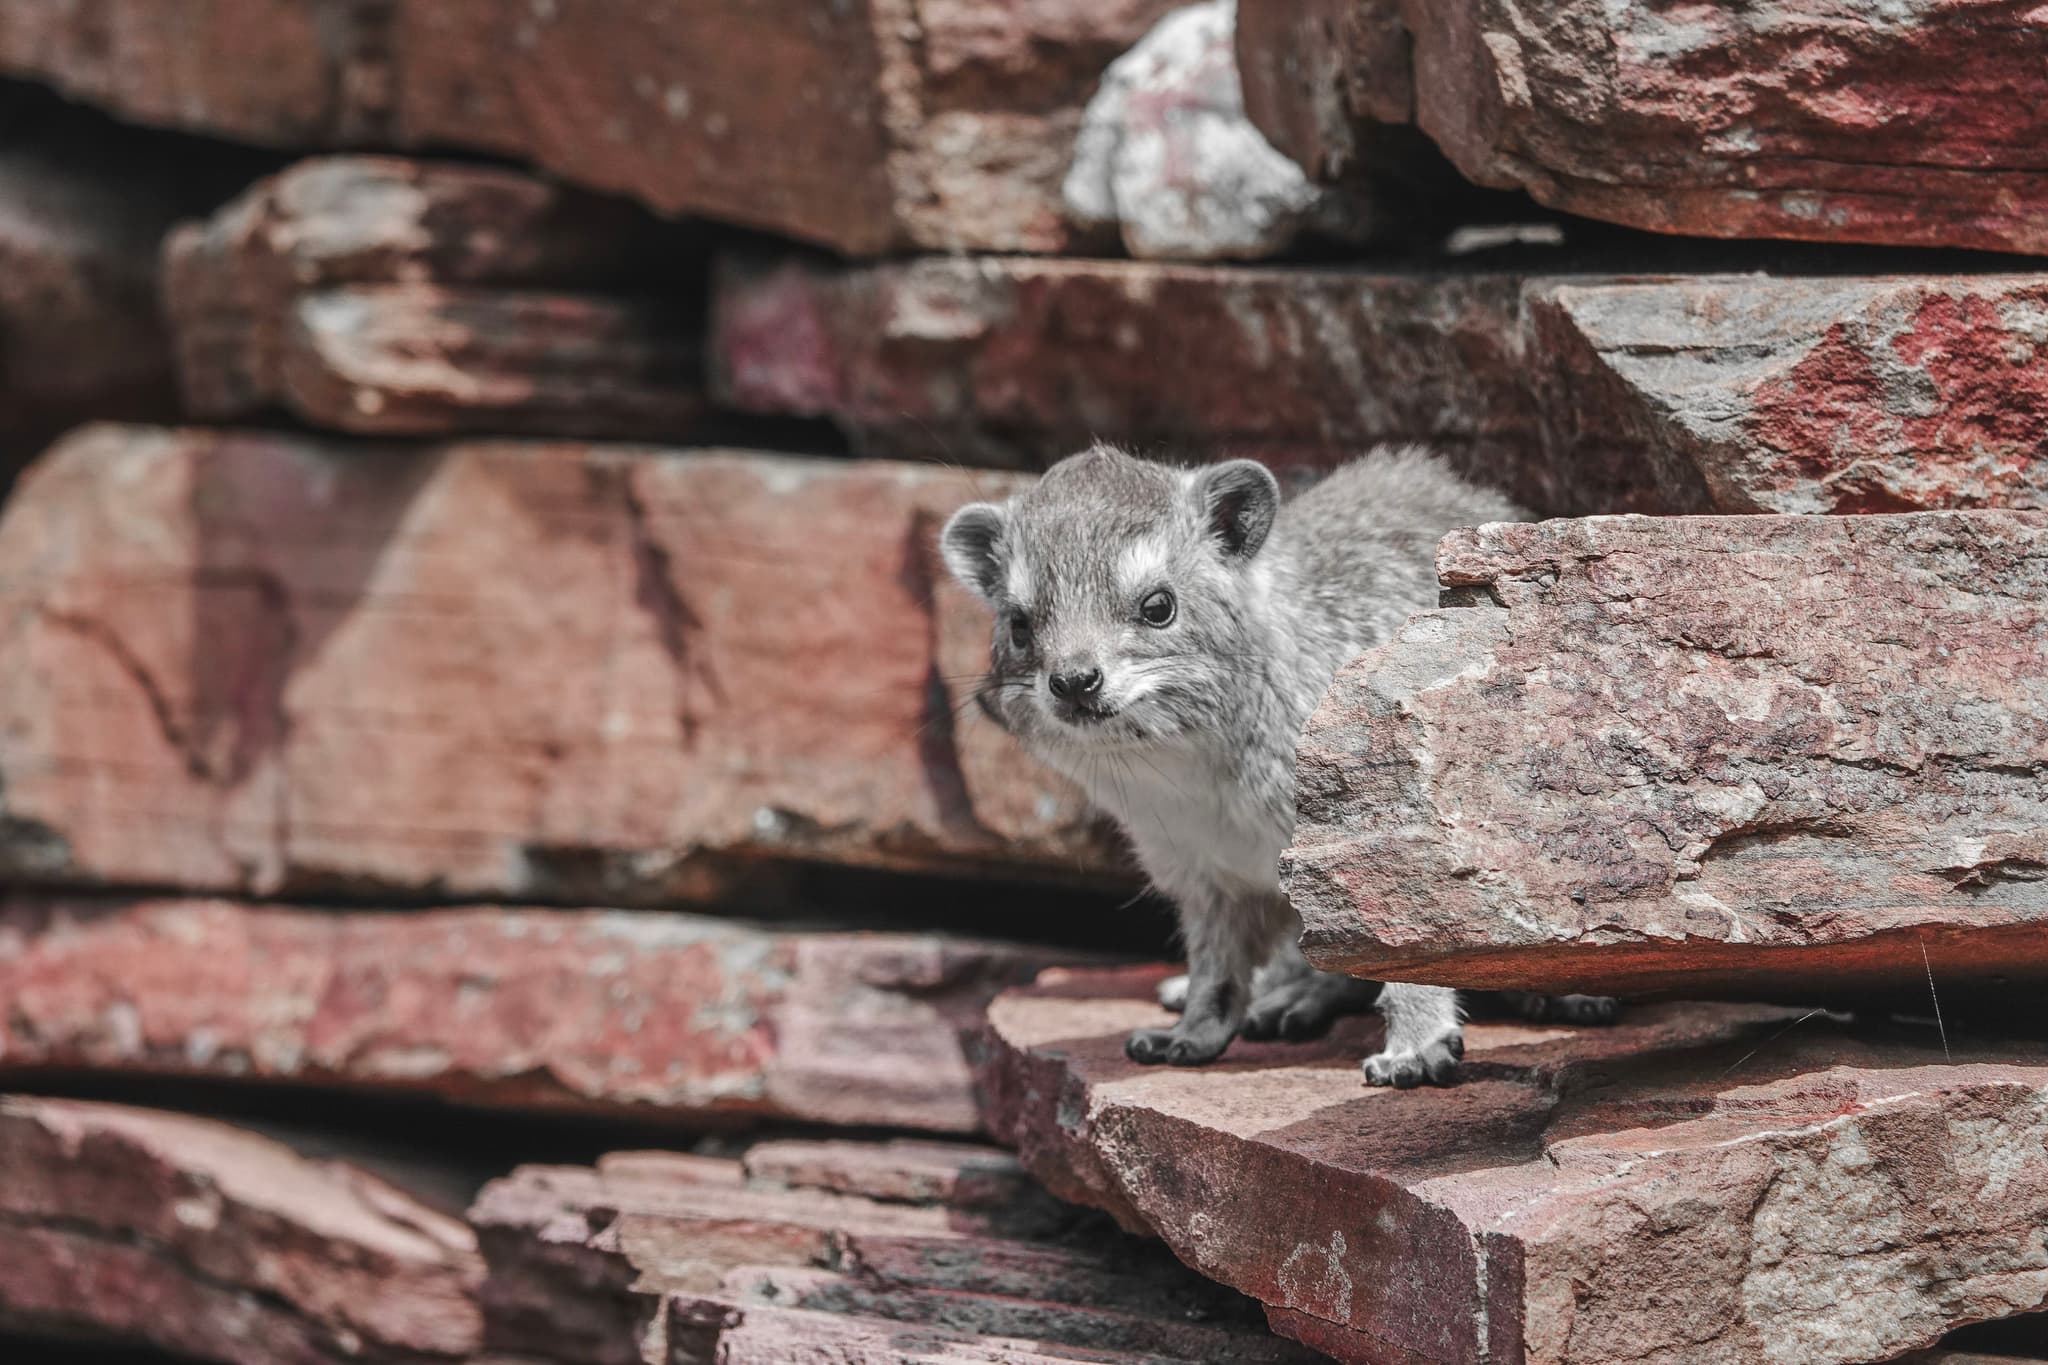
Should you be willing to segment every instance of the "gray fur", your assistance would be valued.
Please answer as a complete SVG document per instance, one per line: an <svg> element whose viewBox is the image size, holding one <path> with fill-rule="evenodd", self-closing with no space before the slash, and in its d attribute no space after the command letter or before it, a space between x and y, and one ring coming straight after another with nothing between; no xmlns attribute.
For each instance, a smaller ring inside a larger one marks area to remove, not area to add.
<svg viewBox="0 0 2048 1365"><path fill-rule="evenodd" d="M1293 831L1294 748L1303 726L1341 664L1388 638L1413 612L1436 605L1433 546L1453 527L1527 518L1504 498L1467 482L1420 448L1377 449L1283 503L1271 474L1251 460L1189 470L1160 465L1100 445L1065 460L1005 505L977 504L957 512L940 539L949 569L996 610L991 670L977 696L986 712L1122 822L1146 875L1177 905L1190 965L1181 1017L1171 1029L1134 1032L1126 1049L1139 1062L1206 1063L1236 1036L1306 1037L1367 999L1376 987L1314 971L1298 952L1299 924L1277 882L1277 862ZM1449 1080L1463 1046L1457 997L1449 988L1390 985L1377 994L1388 1028L1384 1050L1363 1064L1369 1082L1400 1085ZM1099 698L1055 697L1048 679L1085 677L1101 671ZM1175 594L1173 621L1160 627L1142 619L1161 588Z"/></svg>

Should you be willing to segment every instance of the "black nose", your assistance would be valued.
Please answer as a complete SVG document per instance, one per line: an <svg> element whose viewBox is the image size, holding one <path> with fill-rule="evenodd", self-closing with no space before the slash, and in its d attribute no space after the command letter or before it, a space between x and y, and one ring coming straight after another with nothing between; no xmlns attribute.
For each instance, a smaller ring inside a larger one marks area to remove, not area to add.
<svg viewBox="0 0 2048 1365"><path fill-rule="evenodd" d="M1081 701L1092 700L1100 693L1104 677L1099 669L1092 668L1052 674L1049 680L1050 691L1059 699Z"/></svg>

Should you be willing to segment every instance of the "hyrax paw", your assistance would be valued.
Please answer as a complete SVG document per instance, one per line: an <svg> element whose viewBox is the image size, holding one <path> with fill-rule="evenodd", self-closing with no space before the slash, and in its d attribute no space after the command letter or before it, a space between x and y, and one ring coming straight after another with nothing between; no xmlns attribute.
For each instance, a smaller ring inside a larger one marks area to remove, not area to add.
<svg viewBox="0 0 2048 1365"><path fill-rule="evenodd" d="M1185 972L1163 979L1156 988L1157 1000L1161 1007L1173 1013L1181 1013L1185 1008L1189 987L1189 977Z"/></svg>
<svg viewBox="0 0 2048 1365"><path fill-rule="evenodd" d="M1141 1030L1134 1031L1127 1039L1124 1052L1132 1060L1144 1065L1165 1064L1179 1066L1201 1065L1220 1055L1229 1041L1227 1036L1220 1046L1179 1034L1171 1030Z"/></svg>
<svg viewBox="0 0 2048 1365"><path fill-rule="evenodd" d="M1462 1034L1451 1033L1411 1051L1384 1051L1366 1059L1362 1064L1364 1079L1368 1085L1411 1088L1425 1081L1433 1085L1446 1086L1453 1082L1463 1051Z"/></svg>
<svg viewBox="0 0 2048 1365"><path fill-rule="evenodd" d="M1615 997L1577 994L1552 997L1554 1016L1564 1021L1575 1024L1598 1025L1612 1024L1618 1016L1619 1006Z"/></svg>
<svg viewBox="0 0 2048 1365"><path fill-rule="evenodd" d="M1334 1022L1335 1014L1313 999L1294 999L1255 1004L1248 1013L1240 1032L1242 1036L1251 1041L1277 1040L1299 1042L1321 1037L1328 1032Z"/></svg>

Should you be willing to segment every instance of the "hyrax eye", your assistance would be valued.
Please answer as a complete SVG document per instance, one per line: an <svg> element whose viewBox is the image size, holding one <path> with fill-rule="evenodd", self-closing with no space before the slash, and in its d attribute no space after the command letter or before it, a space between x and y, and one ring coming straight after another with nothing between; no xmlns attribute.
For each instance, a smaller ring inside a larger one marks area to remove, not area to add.
<svg viewBox="0 0 2048 1365"><path fill-rule="evenodd" d="M1028 648L1031 642L1031 626L1028 617L1021 613L1014 613L1010 616L1008 625L1011 643L1016 648L1020 650Z"/></svg>
<svg viewBox="0 0 2048 1365"><path fill-rule="evenodd" d="M1167 626L1174 620L1177 610L1176 599L1170 590L1161 588L1147 595L1140 604L1139 610L1141 618L1147 625L1157 628Z"/></svg>

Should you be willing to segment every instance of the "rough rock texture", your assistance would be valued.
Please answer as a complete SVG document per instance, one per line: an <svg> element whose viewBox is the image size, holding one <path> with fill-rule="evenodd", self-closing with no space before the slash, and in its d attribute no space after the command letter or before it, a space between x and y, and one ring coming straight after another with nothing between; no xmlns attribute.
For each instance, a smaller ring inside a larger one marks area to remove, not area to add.
<svg viewBox="0 0 2048 1365"><path fill-rule="evenodd" d="M1132 256L1162 259L1248 259L1280 254L1306 227L1353 228L1351 235L1366 236L1366 222L1345 223L1337 207L1342 197L1311 182L1299 167L1277 152L1245 115L1234 56L1235 0L1205 0L1169 14L1109 69L1086 108L1062 194L1078 221L1114 225Z"/></svg>
<svg viewBox="0 0 2048 1365"><path fill-rule="evenodd" d="M104 1077L162 1075L431 1094L463 1104L705 1119L783 1118L971 1133L980 1122L964 1048L994 991L1032 978L1047 953L937 935L783 932L680 914L478 908L425 912L320 912L195 899L110 903L17 898L0 909L0 1074L85 1070Z"/></svg>
<svg viewBox="0 0 2048 1365"><path fill-rule="evenodd" d="M665 290L645 275L657 267L649 221L623 206L509 170L367 156L309 160L259 183L206 222L180 228L165 247L165 293L187 411L209 419L243 417L278 405L310 424L369 434L440 434L458 430L673 438L686 433L701 409L700 299Z"/></svg>
<svg viewBox="0 0 2048 1365"><path fill-rule="evenodd" d="M265 1136L186 1115L70 1100L5 1096L0 1106L0 1325L19 1331L90 1334L240 1365L331 1365L336 1362L429 1362L473 1359L482 1338L477 1293L483 1271L470 1228L389 1183L341 1161L310 1159Z"/></svg>
<svg viewBox="0 0 2048 1365"><path fill-rule="evenodd" d="M2040 1043L1959 1037L1950 1063L1933 1031L1866 1032L1759 1006L1641 1005L1602 1031L1471 1024L1461 1082L1452 1090L1378 1091L1361 1085L1356 1058L1377 1044L1378 1023L1348 1020L1329 1041L1310 1045L1236 1045L1219 1066L1181 1070L1137 1067L1121 1053L1127 1029L1166 1019L1151 999L1152 974L1063 975L992 1005L988 1076L998 1133L1056 1193L1108 1209L1130 1229L1155 1231L1189 1264L1264 1301L1275 1327L1349 1363L1518 1361L1521 1365L1746 1365L1760 1359L1850 1365L1930 1344L1956 1323L2036 1309L2048 1298L2048 1253L2038 1227L2048 1208L2048 1162L2038 1136L2048 1096L2048 1051Z"/></svg>
<svg viewBox="0 0 2048 1365"><path fill-rule="evenodd" d="M570 4L545 0L89 0L83 3L15 5L0 15L0 66L131 117L283 146L464 146L519 156L593 187L630 193L663 212L714 216L860 253L905 248L1047 251L1087 241L1066 221L1058 196L1081 110L1102 70L1176 0L1031 0L874 0L822 7L804 0L620 0Z"/></svg>
<svg viewBox="0 0 2048 1365"><path fill-rule="evenodd" d="M872 448L1024 463L1054 458L1099 437L1327 467L1375 440L1429 440L1544 513L1900 510L1920 507L2048 504L2048 459L2039 436L2048 421L2048 277L1812 278L1722 275L1663 280L1001 260L939 260L844 269L736 258L719 267L711 344L714 387L728 403L751 411L831 416Z"/></svg>
<svg viewBox="0 0 2048 1365"><path fill-rule="evenodd" d="M753 1150L741 1161L656 1153L614 1154L595 1168L528 1167L485 1188L471 1212L490 1271L483 1294L487 1343L577 1365L715 1361L728 1365L920 1365L928 1362L1042 1363L1305 1365L1311 1355L1263 1330L1254 1305L1187 1272L1157 1247L1124 1236L1095 1216L1063 1208L1025 1179L1010 1156L992 1149L927 1143L780 1143Z"/></svg>
<svg viewBox="0 0 2048 1365"><path fill-rule="evenodd" d="M1835 991L1906 991L1925 1007L1929 974L1944 985L2048 977L2048 688L2048 513L1965 512L1863 517L1625 518L1489 527L1447 536L1437 562L1452 606L1426 613L1340 673L1301 740L1295 840L1282 864L1313 961L1381 979L1610 992L1728 992L1805 999Z"/></svg>
<svg viewBox="0 0 2048 1365"><path fill-rule="evenodd" d="M1381 136L1380 122L1413 118L1475 182L1525 189L1545 205L1643 228L1702 236L1787 238L2048 251L2048 177L2036 154L2048 125L2035 98L2048 35L2028 0L1896 6L1877 0L1776 0L1743 6L1619 4L1598 0L1375 0L1356 5L1247 0L1239 47L1250 113L1279 149L1306 167L1339 171L1352 150Z"/></svg>
<svg viewBox="0 0 2048 1365"><path fill-rule="evenodd" d="M967 690L985 668L988 616L934 566L936 529L959 503L1008 488L1001 476L907 466L713 452L480 443L421 450L324 444L302 438L100 427L75 435L26 474L0 522L0 874L56 882L270 893L319 891L613 904L728 894L763 863L809 862L1116 882L1120 858L1079 802L972 707Z"/></svg>

